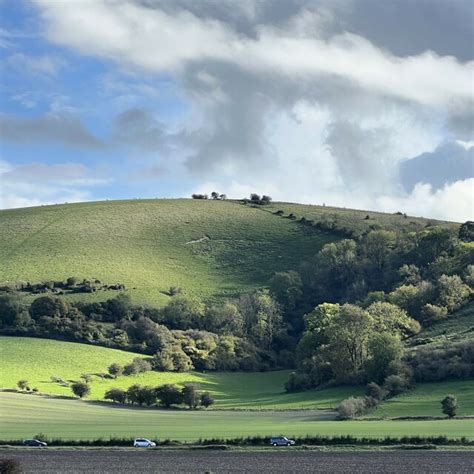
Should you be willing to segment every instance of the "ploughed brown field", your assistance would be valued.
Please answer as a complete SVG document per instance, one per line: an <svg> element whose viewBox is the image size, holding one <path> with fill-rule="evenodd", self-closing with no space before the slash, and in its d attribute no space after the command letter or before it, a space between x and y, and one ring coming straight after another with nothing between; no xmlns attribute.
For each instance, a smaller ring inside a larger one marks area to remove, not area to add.
<svg viewBox="0 0 474 474"><path fill-rule="evenodd" d="M19 460L22 473L131 473L159 473L173 472L200 473L211 472L215 473L238 472L339 472L343 473L366 472L401 473L429 473L436 472L469 473L474 471L474 452L395 451L391 452L334 452L300 451L284 448L277 448L258 452L246 451L225 452L216 450L176 450L175 451L126 449L87 450L49 449L5 449L0 452L0 459L10 459Z"/></svg>

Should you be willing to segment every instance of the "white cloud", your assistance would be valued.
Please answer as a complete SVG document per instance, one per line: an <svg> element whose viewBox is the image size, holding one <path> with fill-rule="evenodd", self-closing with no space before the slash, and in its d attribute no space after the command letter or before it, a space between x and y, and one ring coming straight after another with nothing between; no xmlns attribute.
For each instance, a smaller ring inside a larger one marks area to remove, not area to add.
<svg viewBox="0 0 474 474"><path fill-rule="evenodd" d="M398 57L380 49L362 37L346 32L327 40L303 35L292 26L286 29L260 26L257 38L244 37L222 22L212 19L203 19L183 10L170 14L160 10L140 6L131 1L53 2L46 0L35 0L46 23L48 37L55 42L74 47L81 52L111 59L121 64L158 72L180 70L189 63L205 60L220 61L235 64L244 69L266 74L270 73L298 80L318 77L322 74L343 78L366 90L433 107L452 107L465 100L472 100L472 75L474 71L474 62L461 63L453 57L441 57L430 51L415 56ZM310 13L304 11L305 23Z"/></svg>
<svg viewBox="0 0 474 474"><path fill-rule="evenodd" d="M94 177L92 171L79 163L67 163L52 165L37 163L32 163L25 165L14 165L5 160L0 160L0 208L26 207L63 202L80 202L92 199L91 188L97 186L107 184L110 180Z"/></svg>
<svg viewBox="0 0 474 474"><path fill-rule="evenodd" d="M252 24L254 34L245 35L231 22L220 21L207 15L199 17L179 6L171 12L161 9L158 1L153 8L132 0L65 2L34 0L41 12L47 38L85 54L113 61L136 75L143 71L154 74L171 73L183 87L185 98L192 102L192 117L172 138L183 142L173 150L173 161L186 161L190 169L205 176L204 184L193 190L208 192L214 188L235 198L254 192L271 194L275 199L328 204L393 212L401 210L412 214L463 220L472 216L472 196L469 192L469 181L457 182L437 191L419 184L408 197L395 178L398 164L405 159L433 150L446 138L445 125L451 118L466 123L472 108L474 61L464 62L429 51L409 56L398 56L377 46L361 36L345 32L330 36L325 33L326 27L333 19L328 11L302 11L287 21L273 24ZM136 90L125 91L120 84L109 83L103 86L121 95L123 101L143 92ZM246 2L246 18L258 22L255 3Z"/></svg>
<svg viewBox="0 0 474 474"><path fill-rule="evenodd" d="M24 74L27 71L36 75L54 76L67 64L64 60L60 58L47 55L39 56L32 56L21 53L15 53L7 58L6 63L9 67Z"/></svg>
<svg viewBox="0 0 474 474"><path fill-rule="evenodd" d="M465 180L446 185L441 189L434 191L430 185L420 183L416 185L412 193L405 197L383 196L377 199L376 205L378 209L388 212L393 212L400 211L420 216L436 218L461 222L469 220L474 220L474 178Z"/></svg>

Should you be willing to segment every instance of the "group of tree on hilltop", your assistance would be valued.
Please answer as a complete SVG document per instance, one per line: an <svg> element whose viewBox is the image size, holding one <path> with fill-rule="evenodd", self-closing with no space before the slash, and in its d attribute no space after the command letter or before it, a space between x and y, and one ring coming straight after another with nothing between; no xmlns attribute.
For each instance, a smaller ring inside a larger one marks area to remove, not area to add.
<svg viewBox="0 0 474 474"><path fill-rule="evenodd" d="M246 198L240 200L245 203L248 203L260 205L270 204L272 200L271 196L265 195L261 195L254 193L250 193L250 199ZM223 200L227 199L226 194L221 194L215 191L210 194L212 200ZM203 200L209 199L209 194L192 194L192 199L205 199Z"/></svg>

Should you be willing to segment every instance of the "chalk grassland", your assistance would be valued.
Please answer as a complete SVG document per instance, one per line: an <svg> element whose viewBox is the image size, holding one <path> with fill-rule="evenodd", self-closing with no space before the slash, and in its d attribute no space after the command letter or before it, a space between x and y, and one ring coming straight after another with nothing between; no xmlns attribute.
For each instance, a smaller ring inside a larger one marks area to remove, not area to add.
<svg viewBox="0 0 474 474"><path fill-rule="evenodd" d="M122 376L115 380L103 379L94 374L90 399L102 399L107 388L116 387L126 389L134 383L154 386L166 383L195 383L203 390L209 390L216 398L216 408L271 409L316 408L332 408L348 396L361 394L363 390L359 388L346 387L289 394L285 393L283 386L288 377L289 371L282 370L262 373L243 372L223 373L202 373L198 372L180 373L167 373L153 372L132 376ZM71 389L52 382L50 376L59 376L68 381L78 381L83 373L95 374L107 371L107 366L114 362L125 364L140 355L112 349L75 343L42 339L0 336L0 358L2 365L0 372L0 387L4 389L16 388L17 380L26 379L32 388L37 387L41 393L72 396Z"/></svg>
<svg viewBox="0 0 474 474"><path fill-rule="evenodd" d="M297 268L302 261L313 255L326 243L336 238L255 208L228 201L201 201L186 199L170 200L149 200L111 201L37 207L0 211L0 281L39 281L62 280L70 276L82 278L97 278L106 283L124 283L134 300L157 304L165 304L168 298L164 293L172 286L181 287L187 294L207 298L231 297L250 288L265 286L274 272ZM105 300L117 293L101 291L97 293L76 295L68 298Z"/></svg>
<svg viewBox="0 0 474 474"><path fill-rule="evenodd" d="M126 408L84 401L57 399L3 392L0 396L0 403L2 407L0 414L1 438L13 440L31 436L41 432L51 437L60 437L64 439L91 439L102 437L107 439L111 436L124 437L146 436L155 439L170 439L189 441L201 438L231 438L243 436L266 436L283 433L289 436L319 435L325 436L348 435L377 438L387 436L397 437L406 436L434 436L443 435L452 438L466 437L470 439L474 439L474 420L410 421L321 421L318 411L286 411L256 412L165 410L138 408Z"/></svg>
<svg viewBox="0 0 474 474"><path fill-rule="evenodd" d="M291 203L275 202L261 209L271 212L283 211L283 219L288 217L290 214L294 214L294 219L299 220L303 218L314 223L318 223L323 224L323 227L329 231L333 228L336 232L341 230L356 236L372 230L382 229L406 232L412 232L421 230L427 226L432 225L448 225L457 226L457 224L431 219L419 217L407 216L401 213L390 214L372 211L348 209L325 206L298 204Z"/></svg>

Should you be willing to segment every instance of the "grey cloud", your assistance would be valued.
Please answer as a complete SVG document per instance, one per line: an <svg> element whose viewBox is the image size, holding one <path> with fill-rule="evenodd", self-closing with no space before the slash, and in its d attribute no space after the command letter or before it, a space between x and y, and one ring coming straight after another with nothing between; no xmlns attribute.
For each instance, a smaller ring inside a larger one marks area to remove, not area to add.
<svg viewBox="0 0 474 474"><path fill-rule="evenodd" d="M452 55L463 61L473 60L474 56L473 35L474 11L472 0L398 0L394 1L368 0L354 0L351 9L346 9L339 21L340 27L347 30L363 36L375 44L390 51L395 54L402 56L419 54L428 50L434 51L440 55Z"/></svg>
<svg viewBox="0 0 474 474"><path fill-rule="evenodd" d="M104 143L98 138L88 131L82 123L77 118L64 114L47 115L36 117L27 118L4 114L0 116L0 138L4 141L23 144L50 143L57 143L76 148L100 149L104 147Z"/></svg>
<svg viewBox="0 0 474 474"><path fill-rule="evenodd" d="M125 111L116 117L114 124L114 136L116 140L134 145L150 151L161 148L167 145L169 137L163 124L154 119L151 113L141 108L133 108Z"/></svg>
<svg viewBox="0 0 474 474"><path fill-rule="evenodd" d="M336 160L340 173L346 187L355 190L370 184L370 188L365 187L364 191L368 193L382 191L389 181L391 177L393 163L385 161L387 144L390 139L390 131L385 128L379 128L364 130L359 125L346 121L337 121L331 124L327 137L326 143L331 153Z"/></svg>
<svg viewBox="0 0 474 474"><path fill-rule="evenodd" d="M459 181L474 178L474 146L467 149L458 143L444 143L431 153L424 153L418 156L403 162L400 166L400 179L406 191L411 192L417 183L422 183L429 184L435 189L442 189L445 185Z"/></svg>
<svg viewBox="0 0 474 474"><path fill-rule="evenodd" d="M452 55L463 61L473 60L474 56L473 36L474 10L471 0L397 0L393 1L371 0L243 0L237 2L232 0L137 0L141 4L153 8L158 8L171 13L181 10L185 10L200 18L218 20L228 25L241 34L253 38L257 36L259 27L263 25L276 27L284 25L293 17L305 11L321 14L330 21L324 23L317 33L320 37L326 38L346 31L363 36L378 46L400 56L415 55L430 50L442 55Z"/></svg>

